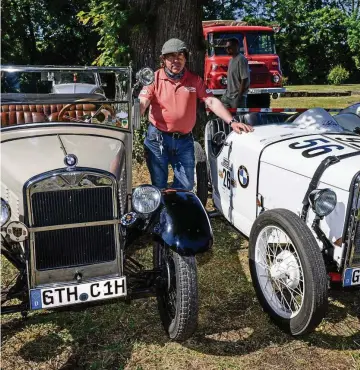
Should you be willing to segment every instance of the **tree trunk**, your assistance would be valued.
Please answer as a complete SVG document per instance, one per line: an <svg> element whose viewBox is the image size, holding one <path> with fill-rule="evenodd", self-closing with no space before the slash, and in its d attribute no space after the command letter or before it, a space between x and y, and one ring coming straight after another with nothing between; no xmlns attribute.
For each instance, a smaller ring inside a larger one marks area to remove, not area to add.
<svg viewBox="0 0 360 370"><path fill-rule="evenodd" d="M161 51L163 43L171 38L178 38L184 41L187 45L190 55L187 65L188 69L202 77L204 72L204 63L205 45L203 37L202 23L203 15L203 4L205 0L128 0L128 5L132 10L133 26L130 36L130 46L133 52L133 67L135 71L146 66L153 68L155 70L159 68ZM197 111L197 121L193 131L195 139L202 142L205 124L207 120L204 104L199 104Z"/></svg>
<svg viewBox="0 0 360 370"><path fill-rule="evenodd" d="M164 0L128 0L128 6L132 9L133 17L138 14L139 19L145 18L146 22L138 23L132 30L130 36L130 46L133 51L133 55L134 69L137 70L145 66L149 66L156 70L159 66L159 57L161 53L161 49L164 42L171 38L178 38L184 41L187 45L190 52L189 65L189 69L203 77L204 65L204 45L202 29L203 0L180 0L176 1Z"/></svg>

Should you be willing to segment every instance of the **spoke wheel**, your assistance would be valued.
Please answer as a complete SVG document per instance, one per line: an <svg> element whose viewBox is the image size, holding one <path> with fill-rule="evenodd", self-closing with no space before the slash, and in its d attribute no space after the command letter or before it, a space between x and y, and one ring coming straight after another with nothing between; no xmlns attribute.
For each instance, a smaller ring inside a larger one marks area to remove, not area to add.
<svg viewBox="0 0 360 370"><path fill-rule="evenodd" d="M328 294L326 269L320 249L308 226L294 213L285 209L267 211L260 215L255 222L251 231L249 245L249 259L251 276L258 299L264 310L276 324L293 335L302 335L311 331L321 322L327 310L327 298Z"/></svg>
<svg viewBox="0 0 360 370"><path fill-rule="evenodd" d="M303 269L300 260L293 243L287 234L278 227L268 226L262 230L257 239L255 247L255 262L257 266L256 272L259 284L270 305L278 315L284 318L290 318L296 316L299 312L303 303L305 290Z"/></svg>

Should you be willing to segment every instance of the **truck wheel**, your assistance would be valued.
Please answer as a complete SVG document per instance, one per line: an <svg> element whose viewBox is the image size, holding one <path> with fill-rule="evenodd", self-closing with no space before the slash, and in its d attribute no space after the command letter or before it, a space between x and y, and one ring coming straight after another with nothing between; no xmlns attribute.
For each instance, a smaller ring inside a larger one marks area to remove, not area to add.
<svg viewBox="0 0 360 370"><path fill-rule="evenodd" d="M181 256L167 247L161 244L156 244L154 248L154 265L155 269L160 269L161 275L157 284L157 298L160 317L165 330L169 337L175 341L183 341L189 338L193 334L196 329L198 320L198 298L197 275L197 269L195 256Z"/></svg>
<svg viewBox="0 0 360 370"><path fill-rule="evenodd" d="M314 329L322 320L326 313L328 301L327 274L323 258L318 245L307 225L294 213L285 209L275 209L263 213L256 220L251 231L249 243L249 259L251 276L258 299L264 310L279 327L295 336L306 334Z"/></svg>
<svg viewBox="0 0 360 370"><path fill-rule="evenodd" d="M206 156L205 152L201 146L199 142L194 142L195 162L194 191L197 196L200 200L204 207L206 207L208 196L208 170Z"/></svg>

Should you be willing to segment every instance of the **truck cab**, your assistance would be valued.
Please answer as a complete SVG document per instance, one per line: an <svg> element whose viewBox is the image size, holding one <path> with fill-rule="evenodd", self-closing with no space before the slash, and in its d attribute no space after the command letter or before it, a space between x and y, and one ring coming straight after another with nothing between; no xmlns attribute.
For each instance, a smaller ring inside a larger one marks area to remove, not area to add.
<svg viewBox="0 0 360 370"><path fill-rule="evenodd" d="M225 47L227 40L231 38L238 38L240 45L240 51L248 60L250 71L250 88L248 94L248 103L249 107L269 108L270 104L270 94L276 99L281 92L286 92L282 85L282 74L279 56L276 53L274 37L275 30L271 27L255 26L247 26L245 22L229 21L203 21L203 32L207 45L207 49L205 59L205 72L204 79L209 89L211 89L215 95L221 95L225 92L227 84L227 74L228 64L231 57L226 52Z"/></svg>

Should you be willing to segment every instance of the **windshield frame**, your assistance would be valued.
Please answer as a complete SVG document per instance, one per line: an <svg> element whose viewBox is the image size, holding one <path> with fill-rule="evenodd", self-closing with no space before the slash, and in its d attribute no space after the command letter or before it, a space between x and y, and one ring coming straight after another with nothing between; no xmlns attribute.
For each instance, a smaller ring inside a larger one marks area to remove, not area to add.
<svg viewBox="0 0 360 370"><path fill-rule="evenodd" d="M218 31L214 32L209 32L207 38L208 47L207 48L207 55L210 57L220 57L229 56L226 51L222 54L218 54L215 52L215 48L214 39L220 40L224 40L225 44L228 39L236 37L239 41L240 45L240 53L244 55L245 45L245 41L244 43L245 36L245 32L241 31ZM221 35L224 37L217 38L215 38L215 35ZM218 49L222 49L222 47L217 47ZM241 36L241 41L240 39L238 36ZM225 36L229 35L229 37L225 37Z"/></svg>
<svg viewBox="0 0 360 370"><path fill-rule="evenodd" d="M91 116L90 122L88 118L81 119L70 117L70 121L59 121L94 125L98 126L103 123L107 126L126 131L132 131L132 82L133 76L131 66L127 67L101 67L57 66L28 66L0 65L1 74L2 78L6 78L7 73L11 75L13 72L17 72L18 76L24 73L34 73L37 81L45 81L44 78L49 82L54 82L48 79L48 76L60 71L72 72L76 71L83 72L89 72L95 74L110 74L111 84L111 94L107 97L104 95L96 93L55 93L51 92L39 93L34 88L35 92L18 92L22 90L11 92L1 92L1 106L7 107L5 112L9 112L14 110L34 112L34 114L46 116L44 121L36 121L40 124L54 124L58 121L48 121L53 112L49 113L45 113L45 106L54 105L71 105L75 106L79 104L83 106L87 104L95 106L96 114L112 104L113 112L112 120L107 114L105 122L95 122L98 116ZM21 123L17 125L31 126L35 123ZM5 124L1 126L1 130L11 127ZM61 108L57 108L56 113L60 112ZM85 108L80 108L80 110L85 112ZM33 110L36 106L36 112ZM29 108L30 105L34 107Z"/></svg>

